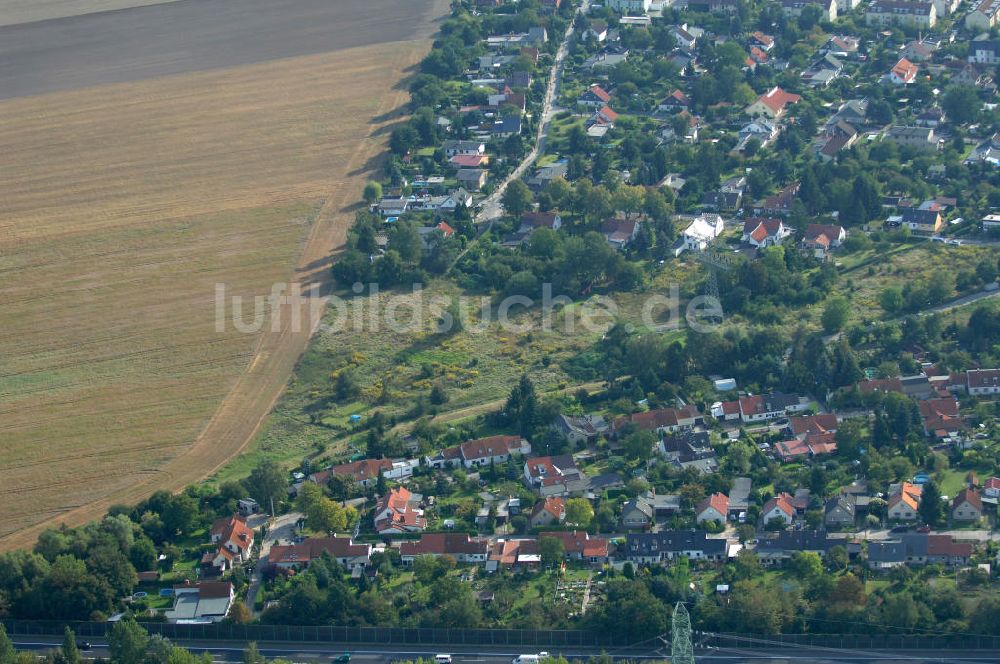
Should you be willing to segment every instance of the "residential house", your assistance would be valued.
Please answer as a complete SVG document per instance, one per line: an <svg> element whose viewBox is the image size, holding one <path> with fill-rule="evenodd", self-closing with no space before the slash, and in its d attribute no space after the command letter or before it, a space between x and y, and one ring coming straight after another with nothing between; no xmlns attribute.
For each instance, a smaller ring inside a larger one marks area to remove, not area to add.
<svg viewBox="0 0 1000 664"><path fill-rule="evenodd" d="M971 155L964 160L964 163L969 165L982 162L995 166L1000 165L1000 133L995 133L987 140L979 144L973 151Z"/></svg>
<svg viewBox="0 0 1000 664"><path fill-rule="evenodd" d="M983 506L981 497L976 489L966 488L960 491L951 502L951 518L955 521L977 521L981 519L983 515Z"/></svg>
<svg viewBox="0 0 1000 664"><path fill-rule="evenodd" d="M994 477L990 477L984 482L983 489L983 495L986 497L995 499L1000 498L1000 478Z"/></svg>
<svg viewBox="0 0 1000 664"><path fill-rule="evenodd" d="M972 396L981 396L993 394L1000 394L1000 369L973 369L966 372L968 394Z"/></svg>
<svg viewBox="0 0 1000 664"><path fill-rule="evenodd" d="M740 419L739 401L727 401L725 402L716 402L712 404L711 413L714 418L721 421L734 421Z"/></svg>
<svg viewBox="0 0 1000 664"><path fill-rule="evenodd" d="M744 423L756 422L783 417L790 412L798 412L808 407L808 402L802 400L798 395L790 395L776 392L766 395L752 395L742 396L738 399L741 419Z"/></svg>
<svg viewBox="0 0 1000 664"><path fill-rule="evenodd" d="M254 530L248 526L244 516L234 515L234 516L221 518L214 521L210 530L210 537L212 544L216 544L221 549L225 549L233 556L236 561L245 562L250 558L254 541Z"/></svg>
<svg viewBox="0 0 1000 664"><path fill-rule="evenodd" d="M523 213L520 220L520 228L521 232L531 232L538 228L547 228L553 230L559 230L562 225L562 220L560 214L555 211L543 212L537 211Z"/></svg>
<svg viewBox="0 0 1000 664"><path fill-rule="evenodd" d="M189 583L182 585L174 586L173 591L174 603L172 608L164 613L168 623L199 624L220 622L227 617L230 608L235 598L233 583L213 581L194 584Z"/></svg>
<svg viewBox="0 0 1000 664"><path fill-rule="evenodd" d="M633 428L646 431L651 431L657 434L671 433L690 428L697 424L702 423L702 415L695 405L689 404L679 408L666 408L637 413L619 418L613 421L612 433L618 437L626 428Z"/></svg>
<svg viewBox="0 0 1000 664"><path fill-rule="evenodd" d="M829 53L825 53L811 64L807 69L802 72L801 77L809 86L815 88L828 86L833 80L840 76L843 70L843 63L839 60Z"/></svg>
<svg viewBox="0 0 1000 664"><path fill-rule="evenodd" d="M969 49L968 61L974 64L995 66L1000 63L1000 40L985 40L975 39L970 42Z"/></svg>
<svg viewBox="0 0 1000 664"><path fill-rule="evenodd" d="M919 72L919 67L905 58L901 58L891 69L888 75L888 81L895 85L906 85L914 82Z"/></svg>
<svg viewBox="0 0 1000 664"><path fill-rule="evenodd" d="M590 57L584 63L584 67L592 69L610 69L618 66L628 60L628 51L623 51L619 53L611 52L602 52Z"/></svg>
<svg viewBox="0 0 1000 664"><path fill-rule="evenodd" d="M946 397L926 399L918 403L919 410L922 420L925 435L941 439L951 437L966 427L965 423L959 412L959 405L954 396L950 395Z"/></svg>
<svg viewBox="0 0 1000 664"><path fill-rule="evenodd" d="M650 527L655 521L655 513L652 500L645 496L638 496L625 503L622 509L621 524L624 529L645 529Z"/></svg>
<svg viewBox="0 0 1000 664"><path fill-rule="evenodd" d="M578 468L571 455L553 456L538 457L527 460L524 465L524 478L528 487L543 496L563 496L573 494L581 494L589 489L589 480Z"/></svg>
<svg viewBox="0 0 1000 664"><path fill-rule="evenodd" d="M717 492L706 498L696 506L695 511L696 523L701 524L707 521L717 521L720 523L725 523L729 512L729 501L727 496L721 492Z"/></svg>
<svg viewBox="0 0 1000 664"><path fill-rule="evenodd" d="M482 467L507 462L514 454L523 455L531 453L531 446L527 441L519 436L503 435L497 435L465 442L459 445L460 453L466 468Z"/></svg>
<svg viewBox="0 0 1000 664"><path fill-rule="evenodd" d="M600 537L591 537L586 531L573 531L559 531L543 532L539 534L539 541L548 538L553 538L561 541L567 558L597 564L607 562L609 551L609 541Z"/></svg>
<svg viewBox="0 0 1000 664"><path fill-rule="evenodd" d="M849 528L853 527L856 521L856 504L853 496L849 495L841 494L827 501L824 507L824 523L829 528Z"/></svg>
<svg viewBox="0 0 1000 664"><path fill-rule="evenodd" d="M606 0L606 6L615 11L629 15L647 14L652 4L652 0Z"/></svg>
<svg viewBox="0 0 1000 664"><path fill-rule="evenodd" d="M885 139L904 147L911 147L924 150L938 150L938 140L932 128L912 126L894 125L885 135Z"/></svg>
<svg viewBox="0 0 1000 664"><path fill-rule="evenodd" d="M792 503L792 495L782 492L768 500L761 509L761 522L765 524L769 524L776 520L788 525L793 522L795 514L795 509Z"/></svg>
<svg viewBox="0 0 1000 664"><path fill-rule="evenodd" d="M478 168L489 164L489 155L456 155L448 160L450 165L453 169L472 168Z"/></svg>
<svg viewBox="0 0 1000 664"><path fill-rule="evenodd" d="M913 231L919 233L928 234L937 233L943 228L944 222L943 218L939 210L935 209L924 209L909 207L902 210L902 224Z"/></svg>
<svg viewBox="0 0 1000 664"><path fill-rule="evenodd" d="M457 181L464 187L472 191L479 191L486 184L488 173L485 169L459 169L456 176Z"/></svg>
<svg viewBox="0 0 1000 664"><path fill-rule="evenodd" d="M852 99L841 104L836 113L831 120L830 125L842 121L848 125L854 127L863 127L867 122L867 113L869 102L865 97L861 99Z"/></svg>
<svg viewBox="0 0 1000 664"><path fill-rule="evenodd" d="M648 565L665 563L683 557L693 560L699 560L720 562L727 560L728 542L723 538L711 538L703 531L679 530L670 530L654 533L636 533L626 535L625 555L630 562L640 565Z"/></svg>
<svg viewBox="0 0 1000 664"><path fill-rule="evenodd" d="M693 468L704 473L713 473L718 467L718 460L710 444L709 434L705 432L684 431L666 436L657 443L657 450L669 460L678 468Z"/></svg>
<svg viewBox="0 0 1000 664"><path fill-rule="evenodd" d="M815 553L821 557L826 555L831 548L841 543L841 540L829 538L825 530L789 530L779 532L759 540L755 550L758 557L764 565L772 565L781 564L790 559L796 553Z"/></svg>
<svg viewBox="0 0 1000 664"><path fill-rule="evenodd" d="M922 486L907 482L903 482L890 489L890 496L888 501L887 518L891 521L915 521L918 517L918 510L922 492Z"/></svg>
<svg viewBox="0 0 1000 664"><path fill-rule="evenodd" d="M721 13L731 15L736 14L740 8L737 0L688 0L687 6L690 11L705 11L713 13Z"/></svg>
<svg viewBox="0 0 1000 664"><path fill-rule="evenodd" d="M615 218L607 219L602 222L601 231L610 245L615 248L621 250L634 240L638 236L640 228L640 221L635 219Z"/></svg>
<svg viewBox="0 0 1000 664"><path fill-rule="evenodd" d="M303 569L309 566L312 560L328 555L349 571L358 568L364 568L370 561L372 545L364 543L354 543L350 537L328 537L324 538L309 538L298 544L272 546L268 555L268 565L284 569Z"/></svg>
<svg viewBox="0 0 1000 664"><path fill-rule="evenodd" d="M550 182L558 178L566 179L568 171L568 159L560 159L560 160L538 168L531 177L526 178L525 182L530 187L537 190L542 189Z"/></svg>
<svg viewBox="0 0 1000 664"><path fill-rule="evenodd" d="M752 217L745 220L741 240L754 247L759 248L780 245L785 238L792 234L792 230L784 225L780 219L759 217Z"/></svg>
<svg viewBox="0 0 1000 664"><path fill-rule="evenodd" d="M376 484L380 475L392 470L393 464L391 460L385 459L364 459L356 461L337 465L309 476L309 480L320 485L326 485L333 476L349 478L362 487L369 488Z"/></svg>
<svg viewBox="0 0 1000 664"><path fill-rule="evenodd" d="M938 48L938 44L922 39L913 40L906 44L900 53L901 57L913 63L930 61Z"/></svg>
<svg viewBox="0 0 1000 664"><path fill-rule="evenodd" d="M687 227L682 232L680 237L673 247L674 256L678 256L685 251L705 251L724 230L724 223L721 216L714 214L704 214L693 218Z"/></svg>
<svg viewBox="0 0 1000 664"><path fill-rule="evenodd" d="M499 539L492 548L489 560L486 567L487 571L492 571L499 567L514 568L536 568L540 563L540 556L538 552L538 539Z"/></svg>
<svg viewBox="0 0 1000 664"><path fill-rule="evenodd" d="M945 122L946 118L944 111L939 107L931 107L920 112L915 119L916 126L925 127L936 128Z"/></svg>
<svg viewBox="0 0 1000 664"><path fill-rule="evenodd" d="M590 108L600 108L607 105L610 101L611 97L609 93L604 90L601 86L595 84L590 86L577 100L577 104Z"/></svg>
<svg viewBox="0 0 1000 664"><path fill-rule="evenodd" d="M379 202L377 208L378 213L384 217L399 217L406 213L410 204L410 198L390 197L384 197Z"/></svg>
<svg viewBox="0 0 1000 664"><path fill-rule="evenodd" d="M436 558L447 555L460 563L478 564L486 562L489 556L489 542L484 538L474 538L465 533L424 533L418 541L406 541L401 543L399 549L401 561L405 564L411 564L418 556L431 556Z"/></svg>
<svg viewBox="0 0 1000 664"><path fill-rule="evenodd" d="M561 525L565 520L565 500L561 497L550 496L539 501L534 505L529 518L530 527L534 528L547 527L555 525Z"/></svg>
<svg viewBox="0 0 1000 664"><path fill-rule="evenodd" d="M687 23L680 25L669 27L669 33L674 39L679 48L691 50L695 47L697 39L695 35L689 32Z"/></svg>
<svg viewBox="0 0 1000 664"><path fill-rule="evenodd" d="M847 57L856 56L859 48L859 41L856 37L843 35L833 35L825 46L828 51L839 57ZM860 0L840 0L838 3L838 12L848 11L855 8L860 4Z"/></svg>
<svg viewBox="0 0 1000 664"><path fill-rule="evenodd" d="M836 0L780 0L783 11L786 15L795 17L799 16L804 8L810 5L818 5L822 11L821 20L833 22L837 17L837 5Z"/></svg>
<svg viewBox="0 0 1000 664"><path fill-rule="evenodd" d="M989 31L997 24L1000 19L1000 0L982 0L965 16L965 26L968 30L976 33Z"/></svg>
<svg viewBox="0 0 1000 664"><path fill-rule="evenodd" d="M600 43L606 41L608 34L608 25L603 21L590 21L588 27L581 33L581 39L585 40L591 38Z"/></svg>
<svg viewBox="0 0 1000 664"><path fill-rule="evenodd" d="M747 116L756 117L760 116L775 119L783 116L788 105L797 103L801 98L799 95L788 93L778 87L774 87L766 93L762 95L746 109Z"/></svg>
<svg viewBox="0 0 1000 664"><path fill-rule="evenodd" d="M830 413L823 413L814 415L798 416L789 418L788 429L795 438L804 439L808 434L829 433L835 433L838 428L838 419L836 414Z"/></svg>
<svg viewBox="0 0 1000 664"><path fill-rule="evenodd" d="M512 115L493 122L489 129L490 134L495 138L506 138L521 133L522 122L520 117Z"/></svg>
<svg viewBox="0 0 1000 664"><path fill-rule="evenodd" d="M760 143L761 147L765 147L772 143L777 137L779 133L778 125L772 122L761 120L746 123L739 131L737 144L734 148L735 152L743 152L751 139L757 139Z"/></svg>
<svg viewBox="0 0 1000 664"><path fill-rule="evenodd" d="M420 497L413 494L403 486L392 489L376 502L374 521L375 530L381 535L392 534L401 534L411 532L419 532L425 529L426 523L423 512L418 506Z"/></svg>
<svg viewBox="0 0 1000 664"><path fill-rule="evenodd" d="M902 26L921 29L927 29L934 26L937 20L937 12L933 3L919 0L874 0L865 11L865 20L867 25L880 27L889 26Z"/></svg>
<svg viewBox="0 0 1000 664"><path fill-rule="evenodd" d="M658 104L658 110L670 113L677 113L689 109L691 103L688 97L680 89L676 89L662 101Z"/></svg>
<svg viewBox="0 0 1000 664"><path fill-rule="evenodd" d="M775 40L773 36L764 33L760 31L753 31L750 36L750 44L766 53L771 51L775 44Z"/></svg>
<svg viewBox="0 0 1000 664"><path fill-rule="evenodd" d="M749 506L752 483L751 478L745 477L735 477L731 484L729 496L729 515L738 514L747 510Z"/></svg>
<svg viewBox="0 0 1000 664"><path fill-rule="evenodd" d="M759 204L755 207L754 212L757 214L785 216L791 213L796 200L800 186L800 182L794 182L784 187L777 193L767 197Z"/></svg>
<svg viewBox="0 0 1000 664"><path fill-rule="evenodd" d="M446 140L442 145L442 150L447 158L462 154L467 155L486 155L486 144L480 141L468 140Z"/></svg>
<svg viewBox="0 0 1000 664"><path fill-rule="evenodd" d="M600 414L591 414L577 417L561 414L556 417L552 427L557 431L573 445L588 444L595 443L601 435L607 433L610 426Z"/></svg>
<svg viewBox="0 0 1000 664"><path fill-rule="evenodd" d="M811 252L814 257L820 260L825 260L831 251L841 245L846 236L846 232L841 226L833 224L809 224L803 236L802 245L803 249Z"/></svg>

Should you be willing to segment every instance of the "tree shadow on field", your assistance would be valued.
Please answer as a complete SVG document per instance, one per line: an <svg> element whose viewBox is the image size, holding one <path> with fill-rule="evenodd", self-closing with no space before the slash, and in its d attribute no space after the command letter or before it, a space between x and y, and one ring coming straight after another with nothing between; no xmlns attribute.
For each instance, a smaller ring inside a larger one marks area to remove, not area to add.
<svg viewBox="0 0 1000 664"><path fill-rule="evenodd" d="M368 173L374 173L380 168L387 158L386 154L379 154L369 158L362 166L349 172L348 175L354 177ZM341 211L347 211L349 208L345 208Z"/></svg>

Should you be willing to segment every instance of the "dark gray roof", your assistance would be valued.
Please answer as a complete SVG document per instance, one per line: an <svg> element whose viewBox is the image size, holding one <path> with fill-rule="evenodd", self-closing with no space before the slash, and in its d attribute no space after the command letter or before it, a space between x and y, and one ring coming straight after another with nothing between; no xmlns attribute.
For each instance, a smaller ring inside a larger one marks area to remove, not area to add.
<svg viewBox="0 0 1000 664"><path fill-rule="evenodd" d="M896 541L882 541L878 542L869 542L868 547L868 558L870 562L889 563L894 563L904 562L906 558L905 548L902 542Z"/></svg>
<svg viewBox="0 0 1000 664"><path fill-rule="evenodd" d="M658 533L627 534L626 549L629 556L657 556L663 553L678 553L684 551L702 550L706 555L724 555L726 551L727 539L709 538L704 531L682 530L662 531Z"/></svg>
<svg viewBox="0 0 1000 664"><path fill-rule="evenodd" d="M774 537L760 541L757 547L758 552L805 551L820 551L825 552L837 543L828 539L826 530L793 530L789 531L781 531Z"/></svg>

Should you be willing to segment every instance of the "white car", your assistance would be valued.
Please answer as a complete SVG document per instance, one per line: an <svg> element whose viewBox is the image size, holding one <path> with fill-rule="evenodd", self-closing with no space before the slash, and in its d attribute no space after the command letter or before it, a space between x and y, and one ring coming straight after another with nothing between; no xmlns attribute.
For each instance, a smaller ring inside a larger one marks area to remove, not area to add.
<svg viewBox="0 0 1000 664"><path fill-rule="evenodd" d="M452 664L452 656L449 654L437 654L435 657L436 664Z"/></svg>

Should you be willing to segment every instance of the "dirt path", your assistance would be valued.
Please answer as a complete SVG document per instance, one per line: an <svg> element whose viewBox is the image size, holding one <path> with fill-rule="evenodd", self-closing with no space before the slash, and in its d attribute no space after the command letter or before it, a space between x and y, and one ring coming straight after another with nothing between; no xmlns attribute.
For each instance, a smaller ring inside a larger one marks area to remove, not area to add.
<svg viewBox="0 0 1000 664"><path fill-rule="evenodd" d="M100 500L60 514L48 520L0 539L0 550L31 547L41 530L60 524L77 525L101 517L112 504L132 504L159 490L177 491L210 475L249 445L282 393L298 359L305 350L319 319L293 322L291 305L285 304L276 313L281 326L276 331L268 324L247 367L192 445L153 474ZM331 257L343 244L354 213L353 204L360 199L366 167L384 152L385 136L378 130L398 117L396 112L409 98L404 87L387 93L379 105L370 135L361 141L336 181L330 183L331 194L324 203L302 248L292 279L303 286L319 283L321 294L329 291ZM430 40L414 40L393 65L397 71L404 72L422 58L430 46ZM327 300L324 295L319 302L324 306Z"/></svg>
<svg viewBox="0 0 1000 664"><path fill-rule="evenodd" d="M431 422L438 423L455 421L474 417L498 410L506 403L506 397L441 413L431 418ZM577 391L583 389L591 393L604 389L605 381L594 381L586 383L576 384L543 393L542 396L557 396ZM413 423L398 424L392 431L398 433L405 432L412 428Z"/></svg>

